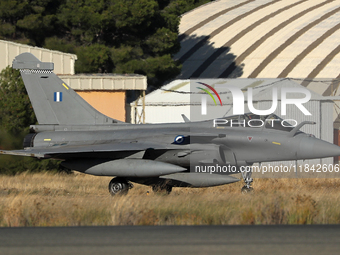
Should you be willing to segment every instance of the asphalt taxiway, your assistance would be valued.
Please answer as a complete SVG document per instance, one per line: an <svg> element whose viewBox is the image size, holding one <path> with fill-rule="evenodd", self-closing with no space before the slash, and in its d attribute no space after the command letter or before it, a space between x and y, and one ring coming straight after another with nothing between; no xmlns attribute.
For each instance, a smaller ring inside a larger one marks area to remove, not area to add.
<svg viewBox="0 0 340 255"><path fill-rule="evenodd" d="M297 225L258 226L253 226L134 226L94 227L74 227L4 228L0 228L0 254L87 254L228 254L328 254L338 254L340 247L340 225L309 225L305 226Z"/></svg>

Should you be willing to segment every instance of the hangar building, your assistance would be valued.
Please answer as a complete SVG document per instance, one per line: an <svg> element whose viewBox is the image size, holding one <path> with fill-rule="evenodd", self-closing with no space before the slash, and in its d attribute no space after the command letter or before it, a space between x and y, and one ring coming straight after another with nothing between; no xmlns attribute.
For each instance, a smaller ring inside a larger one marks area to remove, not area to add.
<svg viewBox="0 0 340 255"><path fill-rule="evenodd" d="M1 54L0 63L0 71L8 66L11 66L14 58L18 55L24 52L30 52L43 62L54 62L54 72L72 88L83 98L95 108L108 116L126 122L129 112L126 112L126 91L131 90L136 90L145 91L147 86L147 81L145 76L132 74L133 75L99 74L79 74L75 75L74 66L77 57L76 55L21 44L7 41L0 40L0 50Z"/></svg>
<svg viewBox="0 0 340 255"><path fill-rule="evenodd" d="M212 78L294 78L294 81L316 93L333 101L333 111L328 115L333 115L334 143L340 144L340 106L339 101L340 67L340 0L218 0L199 7L182 15L179 28L181 49L174 57L183 64L182 73L177 77L179 80L166 85L161 89L176 88L187 79ZM174 109L165 109L164 101L162 109L166 114L162 115L148 109L155 109L156 97L152 93L146 97L146 122L155 121L150 119L157 115L157 122L166 122L169 117L176 121L181 121L180 113L190 114L184 110L186 104L181 101L183 96L178 93L167 92L169 98L173 100L170 104L181 110L173 114ZM139 105L135 110L140 112ZM174 116L168 117L171 112Z"/></svg>
<svg viewBox="0 0 340 255"><path fill-rule="evenodd" d="M201 101L193 97L192 87L198 85L195 80L188 80L176 80L151 93L146 96L144 108L146 113L145 120L146 123L184 122L181 114L183 114L192 121L205 120L204 116L200 120ZM300 130L323 140L333 143L333 124L334 120L337 116L334 112L334 100L339 100L340 96L332 97L325 97L309 89L311 96L310 100L304 104L306 108L312 115L306 116L294 105L288 105L286 116L282 116L280 92L278 95L278 102L277 107L274 113L283 119L292 119L296 121L295 125L304 121L311 121L317 123L314 125L305 125ZM285 78L268 78L264 79L254 78L255 79L244 78L234 79L230 78L228 79L199 79L199 80L212 86L230 84L241 89L245 95L245 100L244 105L245 113L249 112L247 98L247 89L252 87L253 93L253 100L254 108L260 110L266 110L271 108L273 98L272 93L274 87L278 92L283 88L304 88L300 85L301 79ZM208 105L213 106L207 116L210 119L226 117L233 115L233 103L228 90L224 91L221 89L217 92L220 94L223 104L223 110L217 111L222 106L216 105L208 96ZM306 160L298 164L330 164L334 162L331 157L326 159ZM276 162L275 165L295 165L294 161L287 161L285 162ZM135 110L142 111L142 104L140 103L135 107L131 107L133 116ZM300 98L301 95L293 94L287 98ZM322 82L320 86L327 87L328 85Z"/></svg>
<svg viewBox="0 0 340 255"><path fill-rule="evenodd" d="M339 78L340 50L339 42L340 36L340 0L218 0L202 6L184 14L181 19L179 29L180 33L181 51L174 57L183 63L182 72L178 78L182 79L193 78L281 78L285 77L314 79L315 78Z"/></svg>

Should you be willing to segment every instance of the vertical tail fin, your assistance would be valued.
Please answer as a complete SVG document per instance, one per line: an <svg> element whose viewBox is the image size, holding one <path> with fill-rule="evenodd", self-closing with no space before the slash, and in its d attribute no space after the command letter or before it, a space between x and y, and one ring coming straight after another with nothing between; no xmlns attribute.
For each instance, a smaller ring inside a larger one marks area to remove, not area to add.
<svg viewBox="0 0 340 255"><path fill-rule="evenodd" d="M72 89L67 85L57 76L53 72L54 67L53 63L42 62L30 53L22 53L13 60L13 69L19 69L36 115L38 121L40 125L50 124L53 125L91 125L119 123L119 121L106 116L96 110L83 99Z"/></svg>

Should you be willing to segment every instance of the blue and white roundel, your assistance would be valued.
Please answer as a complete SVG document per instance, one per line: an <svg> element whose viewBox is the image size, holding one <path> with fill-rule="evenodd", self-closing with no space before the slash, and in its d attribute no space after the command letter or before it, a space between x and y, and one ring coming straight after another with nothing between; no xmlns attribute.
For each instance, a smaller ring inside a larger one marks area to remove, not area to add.
<svg viewBox="0 0 340 255"><path fill-rule="evenodd" d="M176 144L180 144L184 142L185 138L183 135L179 135L175 137L174 141Z"/></svg>

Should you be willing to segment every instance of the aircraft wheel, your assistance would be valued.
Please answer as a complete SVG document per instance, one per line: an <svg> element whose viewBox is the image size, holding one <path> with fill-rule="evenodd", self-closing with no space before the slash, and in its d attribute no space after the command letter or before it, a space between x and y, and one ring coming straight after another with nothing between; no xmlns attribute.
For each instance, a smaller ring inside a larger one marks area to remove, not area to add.
<svg viewBox="0 0 340 255"><path fill-rule="evenodd" d="M129 188L129 184L126 180L122 179L114 178L110 181L108 188L109 188L109 191L112 196L121 195L126 195L128 192Z"/></svg>
<svg viewBox="0 0 340 255"><path fill-rule="evenodd" d="M242 187L241 192L242 194L253 193L254 191L255 190L251 187L249 187L246 185Z"/></svg>
<svg viewBox="0 0 340 255"><path fill-rule="evenodd" d="M166 185L154 185L153 187L152 185L152 190L156 193L163 193L167 195L171 193L172 189L172 186Z"/></svg>

